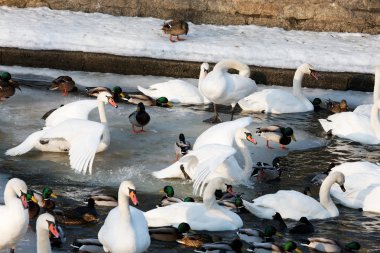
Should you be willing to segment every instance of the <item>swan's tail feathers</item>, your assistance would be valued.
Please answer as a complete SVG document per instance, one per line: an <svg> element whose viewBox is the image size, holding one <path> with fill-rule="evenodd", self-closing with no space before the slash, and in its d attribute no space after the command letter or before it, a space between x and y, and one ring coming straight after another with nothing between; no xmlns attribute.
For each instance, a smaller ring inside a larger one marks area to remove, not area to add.
<svg viewBox="0 0 380 253"><path fill-rule="evenodd" d="M327 119L318 119L322 127L326 133L333 129L333 122Z"/></svg>
<svg viewBox="0 0 380 253"><path fill-rule="evenodd" d="M11 156L15 156L24 154L32 150L39 141L45 131L44 130L40 130L40 131L35 132L28 136L22 143L15 147L10 149L5 152L5 155Z"/></svg>
<svg viewBox="0 0 380 253"><path fill-rule="evenodd" d="M168 178L180 178L185 179L185 177L182 171L181 170L181 163L178 161L174 163L166 168L162 169L161 170L152 172L152 175L157 178L161 179Z"/></svg>

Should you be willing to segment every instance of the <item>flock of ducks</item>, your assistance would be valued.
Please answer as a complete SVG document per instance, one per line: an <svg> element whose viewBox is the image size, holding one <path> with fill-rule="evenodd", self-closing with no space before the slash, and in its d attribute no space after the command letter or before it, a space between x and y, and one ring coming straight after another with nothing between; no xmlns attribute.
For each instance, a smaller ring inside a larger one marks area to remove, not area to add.
<svg viewBox="0 0 380 253"><path fill-rule="evenodd" d="M14 178L8 181L4 193L4 205L0 205L0 249L10 248L13 253L17 243L26 232L30 219L37 217L29 212L37 201L39 208L51 211L38 216L36 224L37 238L37 252L51 252L49 237L59 237L58 224L82 224L99 220L94 205L109 201L112 207L98 233L98 239L80 240L74 244L83 252L106 252L121 253L144 252L149 248L152 240L175 241L198 248L194 252L242 252L244 243L248 243L247 252L300 252L296 242L288 241L281 244L275 243L274 234L287 227L282 218L299 221L288 233L309 234L315 232L310 220L337 217L340 213L334 202L352 208L360 208L364 211L380 212L379 195L380 166L366 162L346 163L329 168L316 182L320 183L319 201L298 191L290 190L281 190L273 194L267 194L249 201L233 191L231 184L253 185L252 176L267 181L277 179L281 172L275 163L271 166L264 163L254 164L246 144L257 145L254 135L265 137L267 149L270 141L279 144L282 149L295 139L293 128L274 125L260 128L253 134L247 128L254 121L250 116L232 120L237 103L245 110L268 113L283 113L313 111L315 107L302 93L301 84L304 73L317 79L315 68L308 64L302 64L296 71L293 83L293 94L276 89L267 89L256 93L256 83L251 79L249 67L235 60L221 60L210 73L208 63L201 64L198 88L188 83L175 80L154 85L147 89L137 87L146 95L132 96L123 92L119 86L112 90L102 87L88 88L85 93L97 99L81 100L64 105L50 112L45 118L45 126L27 137L21 144L6 151L9 156L21 155L33 149L43 151L69 153L70 167L79 173L91 173L95 154L106 150L110 143L110 133L104 106L108 104L116 108L118 100L137 104L137 109L128 117L134 133L142 132L151 119L144 106L154 106L171 107L171 102L186 103L180 97L188 92L195 95L188 97L197 103L214 103L214 116L206 122L216 123L201 134L191 146L182 132L174 147L176 157L174 163L166 168L152 173L157 179L178 178L193 182L193 195L202 195L202 203L188 197L182 199L174 197L174 189L170 185L164 188L165 195L157 207L144 212L130 205L139 205L135 185L129 180L120 183L117 200L92 197L86 207L73 209L73 219L67 211L62 217L49 202L54 195L50 189L44 189L38 197L37 191L29 191L24 181ZM373 106L359 108L360 112L340 112L320 121L324 129L334 134L366 143L370 138L374 144L380 142L379 112L380 108L380 66L376 70ZM345 244L330 239L309 237L300 244L323 252L350 252L360 249L360 244L356 242ZM268 226L262 231L245 228L239 213L241 207L260 218L281 222L279 229ZM2 98L10 97L18 86L11 78L10 74L2 73L0 91ZM192 231L194 230L217 231L237 231L237 238L230 242ZM74 82L71 78L60 77L52 83L52 89L59 89L65 97L72 90ZM188 31L186 24L173 22L164 24L164 31L180 40L178 36ZM221 123L216 104L232 105L231 121ZM88 120L89 113L96 108L99 112L100 122ZM244 157L244 167L240 165L235 155L239 153ZM230 67L237 70L238 74L229 74ZM360 124L362 130L357 130L355 123ZM360 175L362 181L353 180ZM344 134L340 133L344 122Z"/></svg>

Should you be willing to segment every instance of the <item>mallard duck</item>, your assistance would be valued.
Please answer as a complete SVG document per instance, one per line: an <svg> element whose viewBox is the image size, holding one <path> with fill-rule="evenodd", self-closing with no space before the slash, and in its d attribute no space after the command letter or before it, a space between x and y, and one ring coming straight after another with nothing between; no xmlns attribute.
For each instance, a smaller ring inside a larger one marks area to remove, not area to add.
<svg viewBox="0 0 380 253"><path fill-rule="evenodd" d="M271 224L278 230L276 231L280 231L282 232L286 230L287 230L287 226L282 217L280 213L276 212L272 217L272 220Z"/></svg>
<svg viewBox="0 0 380 253"><path fill-rule="evenodd" d="M345 245L338 241L325 238L324 238L312 237L314 238L309 238L300 245L302 245L319 251L320 252L336 253L353 252L360 249L362 247L361 246L358 242L354 241L349 243Z"/></svg>
<svg viewBox="0 0 380 253"><path fill-rule="evenodd" d="M291 252L302 253L302 252L294 241L288 241L281 245L282 246L272 243L268 242L260 243L254 243L254 245L250 247L246 250L250 252L271 253L287 253Z"/></svg>
<svg viewBox="0 0 380 253"><path fill-rule="evenodd" d="M289 233L294 234L300 234L313 233L314 231L314 227L310 221L305 217L301 217L300 219L294 227L289 230Z"/></svg>
<svg viewBox="0 0 380 253"><path fill-rule="evenodd" d="M21 91L20 87L18 82L11 80L11 74L8 72L2 72L0 76L0 101L5 100L15 94L15 89L19 89Z"/></svg>
<svg viewBox="0 0 380 253"><path fill-rule="evenodd" d="M244 208L243 201L240 194L237 194L237 195L227 199L217 200L217 203L222 206L223 206L236 213L240 213L241 209Z"/></svg>
<svg viewBox="0 0 380 253"><path fill-rule="evenodd" d="M330 163L328 169L325 171L321 173L316 175L311 179L311 183L315 184L316 185L321 185L323 181L328 175L335 166L335 163Z"/></svg>
<svg viewBox="0 0 380 253"><path fill-rule="evenodd" d="M253 166L253 171L250 178L255 177L258 181L262 181L266 182L276 180L280 178L282 170L278 167L278 164L274 164L273 166L266 163L261 162L257 162L256 166Z"/></svg>
<svg viewBox="0 0 380 253"><path fill-rule="evenodd" d="M250 244L260 242L274 242L273 236L277 234L277 229L273 226L269 225L265 227L264 231L257 229L242 228L237 231L237 234L241 240L246 242Z"/></svg>
<svg viewBox="0 0 380 253"><path fill-rule="evenodd" d="M314 98L312 102L314 109L315 112L317 112L321 110L322 109L323 109L322 103L323 103L321 99L319 98Z"/></svg>
<svg viewBox="0 0 380 253"><path fill-rule="evenodd" d="M103 246L97 238L88 238L84 239L75 239L75 241L70 245L74 250L75 251L81 253L104 253Z"/></svg>
<svg viewBox="0 0 380 253"><path fill-rule="evenodd" d="M210 235L206 233L201 233L195 232L190 230L190 231L182 235L182 238L175 240L179 243L186 246L198 248L205 244L206 243L214 243L222 241L221 237L217 235Z"/></svg>
<svg viewBox="0 0 380 253"><path fill-rule="evenodd" d="M118 102L125 101L130 104L134 104L136 105L141 102L146 106L171 107L174 105L165 97L160 97L156 99L155 99L149 96L142 94L128 94L122 91L122 87L117 86L113 88L115 102L116 101Z"/></svg>
<svg viewBox="0 0 380 253"><path fill-rule="evenodd" d="M69 76L59 76L59 77L53 80L49 90L57 90L61 91L63 96L67 96L68 94L68 92L75 91L77 90L74 80Z"/></svg>
<svg viewBox="0 0 380 253"><path fill-rule="evenodd" d="M174 161L178 161L180 157L185 155L189 152L188 151L192 149L191 143L188 140L187 142L183 133L180 133L179 136L179 140L175 142L174 148L175 150L176 160Z"/></svg>
<svg viewBox="0 0 380 253"><path fill-rule="evenodd" d="M34 198L38 201L38 205L43 208L47 210L51 210L55 208L55 201L54 201L50 198L57 198L57 196L53 191L52 189L48 187L44 187L42 192L40 192L34 189L32 189L33 194Z"/></svg>
<svg viewBox="0 0 380 253"><path fill-rule="evenodd" d="M347 101L344 99L339 102L328 99L326 102L326 106L328 111L335 113L345 112L349 110L348 109Z"/></svg>
<svg viewBox="0 0 380 253"><path fill-rule="evenodd" d="M175 197L174 196L174 189L172 186L168 185L159 191L165 193L165 196L162 197L161 202L159 206L164 207L162 206L167 206L173 204L183 202L195 202L195 200L191 197L186 197L183 199Z"/></svg>
<svg viewBox="0 0 380 253"><path fill-rule="evenodd" d="M273 148L269 146L269 141L272 141L280 144L280 149L285 149L285 145L286 145L290 144L292 140L296 141L296 139L294 135L293 129L289 127L284 127L277 125L270 125L272 126L257 128L256 134L266 139L266 147L269 148Z"/></svg>
<svg viewBox="0 0 380 253"><path fill-rule="evenodd" d="M57 221L62 224L67 225L77 225L84 224L92 222L95 222L99 220L97 211L96 211L95 207L95 203L94 199L90 198L88 202L87 206L83 206L77 207L73 209L62 212L55 212L54 215Z"/></svg>
<svg viewBox="0 0 380 253"><path fill-rule="evenodd" d="M237 238L230 242L222 242L208 243L204 244L199 248L196 250L193 251L195 252L208 252L219 253L217 252L224 253L238 253L242 252L243 243L242 242L239 238Z"/></svg>
<svg viewBox="0 0 380 253"><path fill-rule="evenodd" d="M95 195L91 195L89 199L91 198L92 199L95 201L95 205L102 206L110 206L114 207L118 205L118 201L116 197L111 195L101 194L93 194Z"/></svg>
<svg viewBox="0 0 380 253"><path fill-rule="evenodd" d="M33 219L37 217L38 217L40 210L40 205L39 207L38 202L31 191L28 191L26 195L26 199L28 203L28 205L29 219Z"/></svg>
<svg viewBox="0 0 380 253"><path fill-rule="evenodd" d="M184 234L190 231L190 227L188 223L180 223L177 228L175 227L169 226L153 227L149 227L149 234L151 238L156 240L169 242L173 242L177 240L182 238Z"/></svg>
<svg viewBox="0 0 380 253"><path fill-rule="evenodd" d="M144 127L144 126L148 124L150 120L150 115L145 111L145 107L143 103L141 102L139 103L138 103L136 111L135 111L129 115L129 120L132 125L132 132L135 133L145 132ZM137 127L141 127L141 130L137 131L135 130L135 126Z"/></svg>
<svg viewBox="0 0 380 253"><path fill-rule="evenodd" d="M186 40L181 38L180 39L179 35L185 34L187 35L189 28L188 23L183 20L174 19L163 23L162 29L165 34L170 34L170 38L168 39L172 42L175 42L172 37L172 36L176 36L177 37L177 41Z"/></svg>

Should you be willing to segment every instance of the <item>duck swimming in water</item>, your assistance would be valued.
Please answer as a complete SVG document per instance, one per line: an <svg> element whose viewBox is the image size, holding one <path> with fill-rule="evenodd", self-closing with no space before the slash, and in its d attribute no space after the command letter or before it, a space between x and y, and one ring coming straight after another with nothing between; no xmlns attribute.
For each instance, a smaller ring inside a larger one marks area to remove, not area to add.
<svg viewBox="0 0 380 253"><path fill-rule="evenodd" d="M8 98L14 95L15 93L15 89L19 89L21 91L20 87L18 82L11 80L11 74L8 72L4 72L0 74L0 101L6 100Z"/></svg>
<svg viewBox="0 0 380 253"><path fill-rule="evenodd" d="M52 83L49 89L50 90L57 90L61 91L63 96L67 96L68 94L68 92L75 91L77 90L77 88L73 79L69 76L59 76L59 77L52 81Z"/></svg>
<svg viewBox="0 0 380 253"><path fill-rule="evenodd" d="M180 35L187 34L189 30L189 28L188 23L183 20L174 19L166 22L163 24L162 29L165 34L170 34L170 38L168 39L172 42L175 42L172 37L175 36L177 37L177 41L181 41L186 39L183 39L178 36Z"/></svg>
<svg viewBox="0 0 380 253"><path fill-rule="evenodd" d="M280 149L285 149L285 145L286 145L290 144L292 140L296 141L296 139L294 135L293 129L289 127L284 127L277 125L270 125L272 126L258 128L256 132L257 135L262 137L266 139L266 147L269 148L273 148L269 146L269 141L272 141L280 144Z"/></svg>

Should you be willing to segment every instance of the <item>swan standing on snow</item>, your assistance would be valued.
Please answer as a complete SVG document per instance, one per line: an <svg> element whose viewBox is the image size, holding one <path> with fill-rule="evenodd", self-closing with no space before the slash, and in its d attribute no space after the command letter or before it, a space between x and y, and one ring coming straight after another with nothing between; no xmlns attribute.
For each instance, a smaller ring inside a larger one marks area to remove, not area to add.
<svg viewBox="0 0 380 253"><path fill-rule="evenodd" d="M274 194L268 194L254 199L252 203L247 201L243 200L244 205L251 213L260 218L268 219L272 219L272 217L276 212L280 213L283 218L287 218L295 220L299 220L303 216L309 219L324 219L339 216L339 211L331 199L330 194L330 188L334 183L338 183L343 191L345 191L344 184L345 180L344 175L340 172L331 172L321 185L319 194L320 202L300 192L292 190L281 190Z"/></svg>
<svg viewBox="0 0 380 253"><path fill-rule="evenodd" d="M233 59L227 59L219 62L215 65L212 72L210 72L199 84L200 92L214 104L214 111L215 115L211 118L205 121L214 123L221 122L216 107L217 104L228 105L232 105L231 118L232 121L234 115L235 107L239 100L247 96L256 90L257 88L255 81L250 78L250 71L249 66ZM228 69L235 69L239 71L239 74L232 74L228 73Z"/></svg>
<svg viewBox="0 0 380 253"><path fill-rule="evenodd" d="M209 67L209 63L203 63L200 68L200 72L198 84L198 88L192 84L178 79L162 83L153 84L147 89L137 85L138 90L147 95L156 99L160 97L166 97L170 101L175 103L192 104L207 104L211 102L200 93L199 88L200 84L207 74Z"/></svg>
<svg viewBox="0 0 380 253"><path fill-rule="evenodd" d="M129 198L134 205L138 205L138 200L137 200L135 187L133 183L129 181L125 181L120 184L118 195L118 206L112 209L108 214L105 221L98 234L99 241L103 246L105 252L120 253L141 253L148 249L150 245L150 239L147 222L145 219L143 212L133 207L129 207Z"/></svg>
<svg viewBox="0 0 380 253"><path fill-rule="evenodd" d="M213 171L208 170L208 174L202 174L207 177L202 179L206 181L214 177L226 177L233 181L236 180L240 183L249 179L250 174L252 171L253 162L249 151L243 140L246 140L255 144L257 143L252 137L251 133L245 127L254 122L249 116L232 121L218 124L211 127L202 133L195 141L193 151L190 152L192 156L187 155L168 167L159 171L153 172L153 176L157 178L181 178L186 179L185 173L180 170L181 165L188 176L192 179L195 175L195 168L199 165L204 168L209 168ZM232 146L237 145L244 158L244 168L241 168L236 159L233 155L237 152ZM204 161L208 161L208 166L203 166ZM214 171L214 165L218 165ZM223 146L231 147L229 149ZM221 164L225 159L225 163ZM210 155L212 152L213 156Z"/></svg>
<svg viewBox="0 0 380 253"><path fill-rule="evenodd" d="M314 110L314 106L303 94L301 88L303 76L306 74L310 75L317 80L316 72L313 67L309 64L303 64L298 67L295 73L293 80L293 93L280 89L265 89L259 92L256 92L240 100L239 103L240 106L243 110L248 111L270 113L280 114L283 113L294 113L312 111Z"/></svg>
<svg viewBox="0 0 380 253"><path fill-rule="evenodd" d="M43 129L33 133L26 138L23 143L11 149L7 150L5 154L12 156L21 155L28 152L34 148L41 151L50 152L69 152L70 162L71 168L80 173L85 174L88 168L91 175L92 172L92 164L96 153L101 152L107 149L110 143L110 135L105 112L105 104L109 103L116 108L117 106L112 97L112 92L106 88L96 88L91 91L90 94L97 97L97 101L87 100L75 102L59 108L50 115L46 120L46 125ZM99 110L100 122L87 120L89 112L97 105ZM77 108L79 104L83 105L83 108Z"/></svg>
<svg viewBox="0 0 380 253"><path fill-rule="evenodd" d="M50 214L48 213L44 213L39 216L36 223L37 243L37 253L52 253L51 248L49 236L49 231L55 238L59 238L59 233L57 229L54 217Z"/></svg>
<svg viewBox="0 0 380 253"><path fill-rule="evenodd" d="M189 224L192 229L197 230L217 231L234 230L243 226L243 223L240 217L235 213L222 206L218 205L215 196L215 190L224 189L225 187L226 180L222 178L215 178L209 182L205 189L203 196L203 203L187 202L178 203L163 207L159 207L151 210L144 213L149 226L155 227L160 226L178 226L179 223L185 222ZM193 191L196 192L197 188Z"/></svg>
<svg viewBox="0 0 380 253"><path fill-rule="evenodd" d="M373 98L374 102L371 108L370 116L368 116L367 109L363 107L352 112L344 112L335 114L330 116L326 119L318 119L323 128L325 132L330 132L334 135L344 138L359 142L365 144L380 144L380 118L379 114L380 110L380 66L377 65L375 75L375 83L374 87Z"/></svg>
<svg viewBox="0 0 380 253"><path fill-rule="evenodd" d="M11 178L7 183L5 187L4 194L4 201L5 205L0 205L0 250L10 248L10 252L14 252L17 242L23 237L27 230L29 221L28 206L26 197L27 187L24 181L20 179L16 178Z"/></svg>

